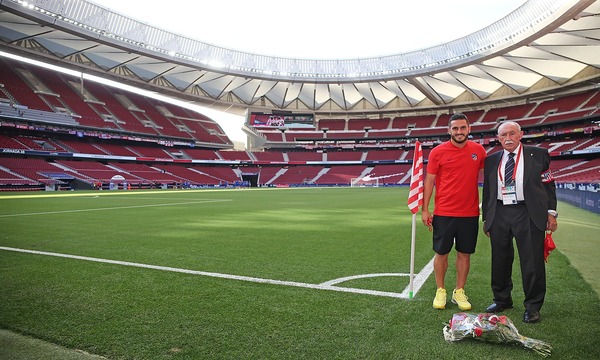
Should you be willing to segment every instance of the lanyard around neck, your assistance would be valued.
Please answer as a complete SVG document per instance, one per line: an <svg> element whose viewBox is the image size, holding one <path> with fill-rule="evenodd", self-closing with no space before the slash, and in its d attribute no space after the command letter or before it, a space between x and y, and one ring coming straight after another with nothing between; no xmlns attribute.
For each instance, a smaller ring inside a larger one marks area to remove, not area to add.
<svg viewBox="0 0 600 360"><path fill-rule="evenodd" d="M512 180L515 181L516 177L517 170L518 166L522 153L523 149L522 145L520 145L519 150L516 157L515 166L512 176ZM501 161L498 168L498 175L501 182L504 183L503 178L503 176L501 170L502 164L503 162Z"/></svg>

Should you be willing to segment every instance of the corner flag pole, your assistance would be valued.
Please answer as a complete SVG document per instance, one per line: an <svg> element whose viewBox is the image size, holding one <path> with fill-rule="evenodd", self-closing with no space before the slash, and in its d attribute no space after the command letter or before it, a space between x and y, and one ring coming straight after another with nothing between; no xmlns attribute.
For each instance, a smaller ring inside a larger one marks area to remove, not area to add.
<svg viewBox="0 0 600 360"><path fill-rule="evenodd" d="M416 235L415 237L416 228L416 215L414 212L412 215L412 220L411 243L411 251L410 260L409 295L409 299L413 299L413 294L414 272L415 251Z"/></svg>
<svg viewBox="0 0 600 360"><path fill-rule="evenodd" d="M414 266L416 234L416 215L423 203L423 155L421 145L419 141L416 141L415 145L415 149L412 166L411 179L408 201L408 206L412 214L411 248L410 265L409 299L413 298Z"/></svg>

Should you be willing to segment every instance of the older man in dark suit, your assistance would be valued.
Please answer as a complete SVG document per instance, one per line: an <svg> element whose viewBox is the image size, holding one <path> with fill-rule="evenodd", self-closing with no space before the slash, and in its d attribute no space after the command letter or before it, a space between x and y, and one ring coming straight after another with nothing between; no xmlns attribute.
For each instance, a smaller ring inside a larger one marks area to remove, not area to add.
<svg viewBox="0 0 600 360"><path fill-rule="evenodd" d="M507 121L498 126L498 138L504 150L488 156L485 161L482 210L484 232L491 238L492 260L492 289L495 302L487 308L486 312L496 313L513 307L512 294L512 266L514 258L513 237L518 248L523 286L525 311L523 317L523 322L532 323L540 322L540 310L544 301L546 289L546 282L544 256L544 246L545 232L557 230L556 193L554 180L550 171L550 158L547 149L522 145L521 140L523 133L518 123Z"/></svg>

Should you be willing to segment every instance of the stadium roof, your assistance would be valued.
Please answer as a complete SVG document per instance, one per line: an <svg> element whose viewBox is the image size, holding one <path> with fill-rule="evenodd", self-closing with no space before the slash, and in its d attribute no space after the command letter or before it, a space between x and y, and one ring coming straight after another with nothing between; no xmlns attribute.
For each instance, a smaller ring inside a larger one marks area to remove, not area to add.
<svg viewBox="0 0 600 360"><path fill-rule="evenodd" d="M506 102L517 103L526 99L551 96L558 91L587 90L600 87L600 3L590 0L549 0L529 1L499 21L467 36L433 47L394 55L357 59L297 59L254 54L216 46L170 32L125 16L87 1L34 1L0 0L0 50L47 62L193 102L200 105L241 115L249 109L264 111L314 112L320 115L402 113L409 112L463 110Z"/></svg>

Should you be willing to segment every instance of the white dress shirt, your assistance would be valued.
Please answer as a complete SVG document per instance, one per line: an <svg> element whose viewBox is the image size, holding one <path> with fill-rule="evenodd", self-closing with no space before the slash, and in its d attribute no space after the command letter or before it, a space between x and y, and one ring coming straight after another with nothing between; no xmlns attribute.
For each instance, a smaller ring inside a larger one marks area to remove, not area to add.
<svg viewBox="0 0 600 360"><path fill-rule="evenodd" d="M523 188L524 163L524 159L523 146L519 143L518 147L514 150L515 158L515 181L517 201L524 201ZM504 172L505 164L508 159L509 151L503 149L503 155L499 167L497 179L498 185L497 199L502 201L502 192L501 190L504 185L504 181L506 180Z"/></svg>

